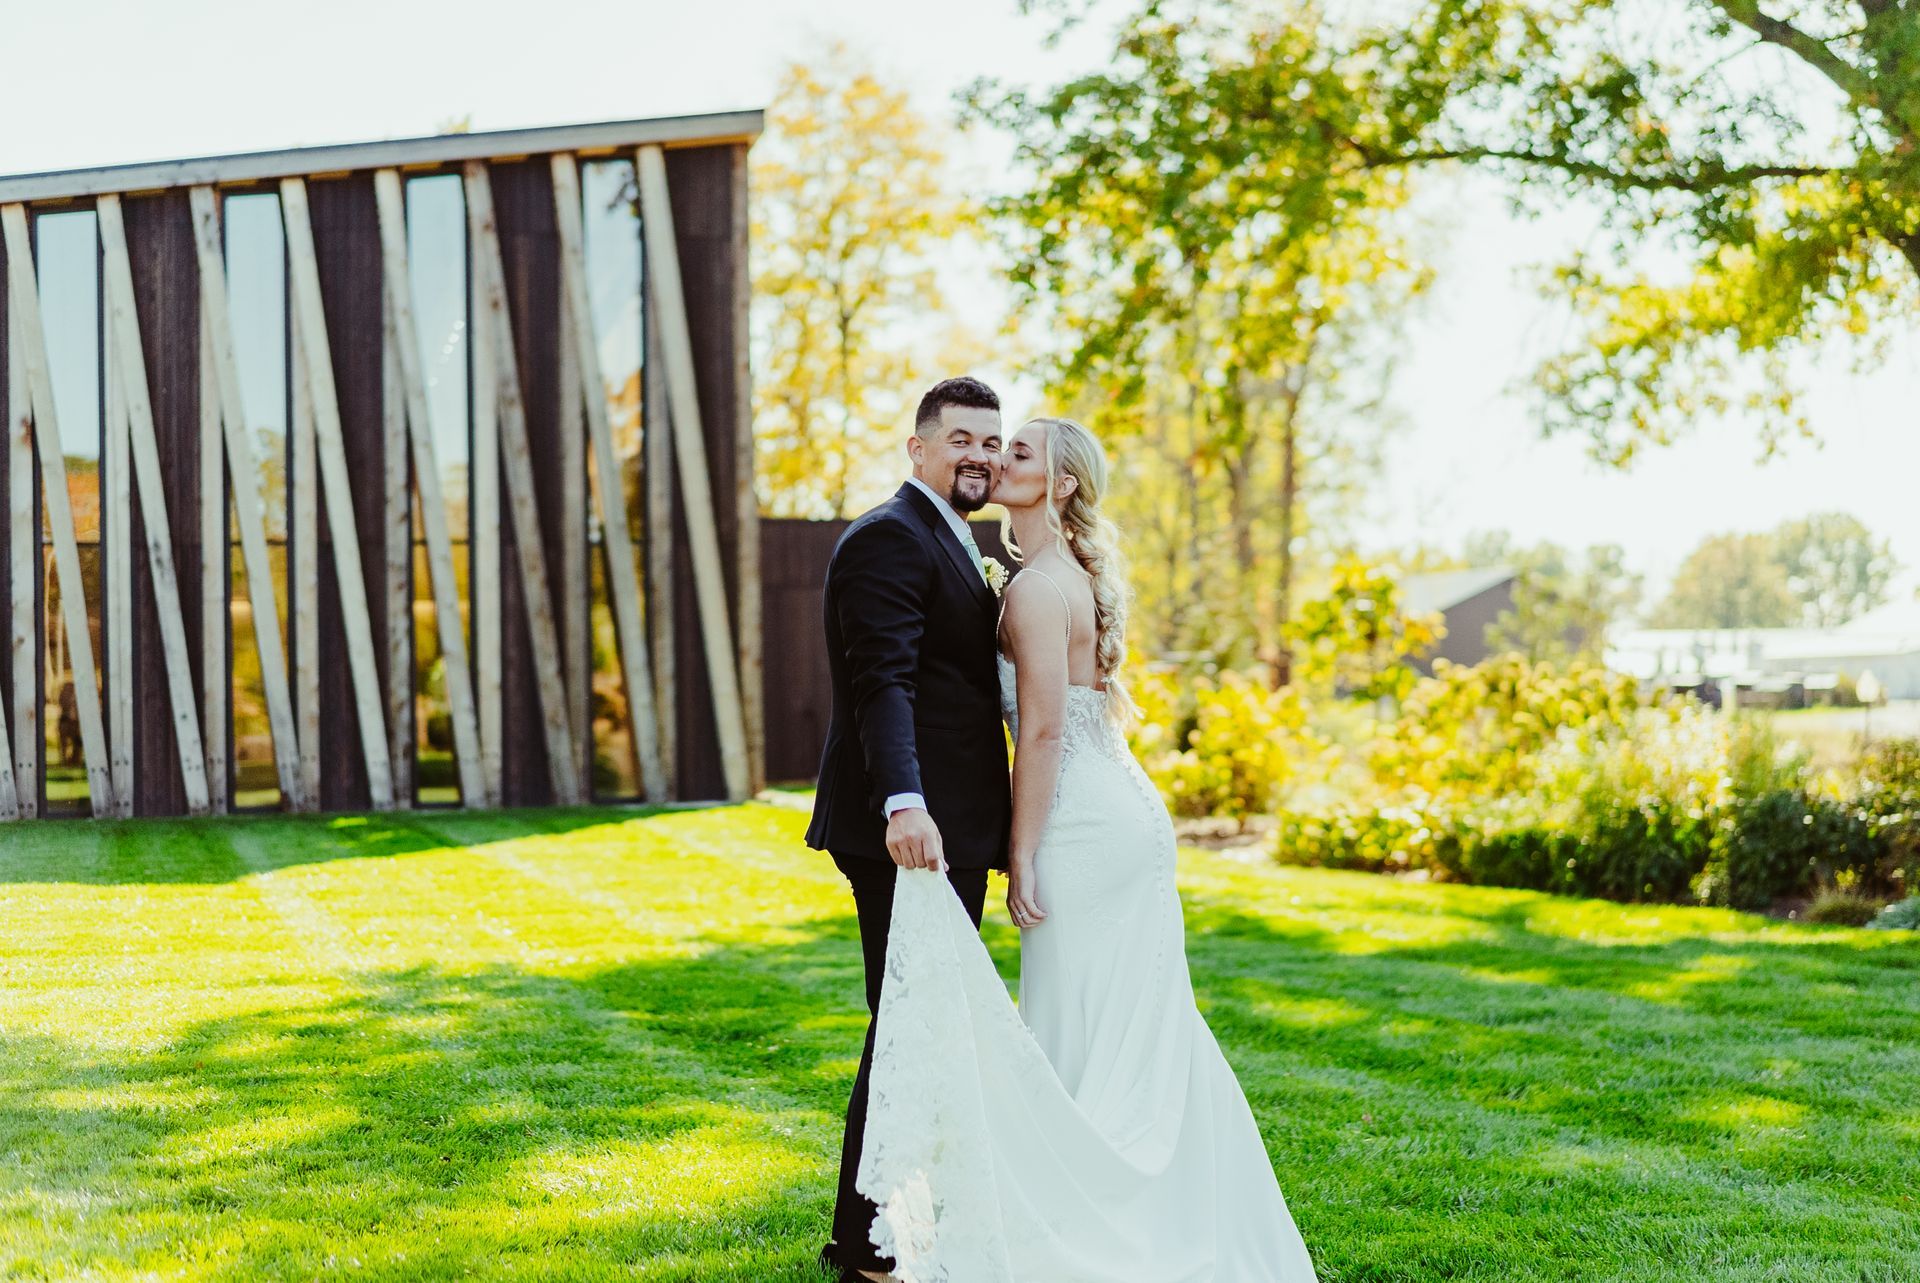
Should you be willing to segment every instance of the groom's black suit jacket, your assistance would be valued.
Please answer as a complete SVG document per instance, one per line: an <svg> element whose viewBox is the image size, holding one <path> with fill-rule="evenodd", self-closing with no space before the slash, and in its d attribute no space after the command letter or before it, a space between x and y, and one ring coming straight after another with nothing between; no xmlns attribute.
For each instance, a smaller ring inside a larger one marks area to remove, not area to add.
<svg viewBox="0 0 1920 1283"><path fill-rule="evenodd" d="M843 856L887 861L885 798L908 791L924 795L951 868L1006 868L1011 813L1008 761L1000 708L996 654L998 601L931 498L907 482L894 496L856 519L838 541L828 567L824 591L825 627L832 682L832 707L807 845Z"/></svg>

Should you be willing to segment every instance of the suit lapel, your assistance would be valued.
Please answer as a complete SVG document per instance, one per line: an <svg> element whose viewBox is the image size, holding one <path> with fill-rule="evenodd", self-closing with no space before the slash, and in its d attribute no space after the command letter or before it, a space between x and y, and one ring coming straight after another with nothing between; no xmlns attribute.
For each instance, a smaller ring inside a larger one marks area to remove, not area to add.
<svg viewBox="0 0 1920 1283"><path fill-rule="evenodd" d="M937 542L967 586L972 597L991 620L996 616L996 598L944 516L929 497L910 482L903 484L897 495L906 499L932 531Z"/></svg>

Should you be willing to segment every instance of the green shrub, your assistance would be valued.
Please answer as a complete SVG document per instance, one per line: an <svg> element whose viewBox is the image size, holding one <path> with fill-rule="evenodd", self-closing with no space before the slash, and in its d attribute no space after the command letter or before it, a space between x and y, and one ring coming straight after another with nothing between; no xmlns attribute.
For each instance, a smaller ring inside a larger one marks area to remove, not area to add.
<svg viewBox="0 0 1920 1283"><path fill-rule="evenodd" d="M1563 666L1532 662L1517 653L1505 653L1469 667L1437 659L1433 675L1418 682L1368 752L1369 765L1380 787L1390 792L1408 791L1441 798L1495 796L1533 786L1535 757L1567 732L1594 734L1625 725L1643 704L1635 679L1580 659Z"/></svg>
<svg viewBox="0 0 1920 1283"><path fill-rule="evenodd" d="M1257 680L1232 671L1182 682L1167 674L1147 674L1133 684L1144 717L1131 733L1133 748L1174 814L1185 817L1224 817L1244 823L1250 816L1273 811L1300 758L1315 751L1319 742L1307 732L1304 707L1297 689L1271 691Z"/></svg>
<svg viewBox="0 0 1920 1283"><path fill-rule="evenodd" d="M1377 809L1349 805L1323 811L1282 810L1276 817L1276 826L1271 840L1274 857L1280 863L1354 869L1376 872L1438 867L1440 861L1436 846L1446 825L1414 808Z"/></svg>
<svg viewBox="0 0 1920 1283"><path fill-rule="evenodd" d="M1809 922L1832 925L1863 926L1869 923L1887 906L1884 901L1852 891L1829 888L1821 892L1808 907L1803 916Z"/></svg>
<svg viewBox="0 0 1920 1283"><path fill-rule="evenodd" d="M1888 905L1866 925L1874 929L1920 930L1920 895L1915 895Z"/></svg>
<svg viewBox="0 0 1920 1283"><path fill-rule="evenodd" d="M1471 668L1442 663L1410 693L1392 722L1358 728L1367 773L1354 788L1307 771L1309 753L1333 751L1309 734L1302 704L1234 676L1188 682L1164 675L1142 701L1158 725L1135 735L1143 760L1177 814L1246 817L1286 797L1296 802L1278 812L1271 853L1280 862L1383 871L1425 868L1450 879L1633 901L1690 901L1754 910L1825 887L1864 901L1899 897L1920 888L1920 740L1882 740L1848 770L1812 772L1808 751L1778 738L1771 719L1749 712L1726 716L1690 698L1641 698L1632 680L1581 660L1559 667L1507 654Z"/></svg>
<svg viewBox="0 0 1920 1283"><path fill-rule="evenodd" d="M1556 728L1526 760L1513 762L1517 786L1483 798L1456 787L1446 799L1409 791L1415 803L1282 815L1273 848L1278 861L1371 869L1428 867L1454 880L1632 901L1699 901L1754 910L1823 885L1865 897L1886 888L1890 826L1913 818L1895 804L1904 798L1907 758L1893 754L1875 768L1883 782L1873 807L1808 775L1805 752L1781 744L1764 718L1724 717L1692 701L1663 701Z"/></svg>
<svg viewBox="0 0 1920 1283"><path fill-rule="evenodd" d="M1898 738L1876 741L1863 752L1857 767L1853 797L1862 819L1884 847L1879 865L1867 879L1871 888L1887 892L1893 899L1912 894L1920 887L1920 738Z"/></svg>

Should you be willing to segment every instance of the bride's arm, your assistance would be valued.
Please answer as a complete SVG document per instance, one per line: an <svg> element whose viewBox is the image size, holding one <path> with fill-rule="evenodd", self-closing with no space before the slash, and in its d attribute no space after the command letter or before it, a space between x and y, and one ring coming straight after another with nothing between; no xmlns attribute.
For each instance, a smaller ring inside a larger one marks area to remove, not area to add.
<svg viewBox="0 0 1920 1283"><path fill-rule="evenodd" d="M1028 577L1024 582L1017 577L1008 588L1005 627L1007 649L1017 669L1018 729L1012 779L1012 816L1009 861L1009 908L1017 925L1030 926L1047 916L1033 897L1033 859L1051 807L1061 765L1068 671L1065 606L1058 593Z"/></svg>

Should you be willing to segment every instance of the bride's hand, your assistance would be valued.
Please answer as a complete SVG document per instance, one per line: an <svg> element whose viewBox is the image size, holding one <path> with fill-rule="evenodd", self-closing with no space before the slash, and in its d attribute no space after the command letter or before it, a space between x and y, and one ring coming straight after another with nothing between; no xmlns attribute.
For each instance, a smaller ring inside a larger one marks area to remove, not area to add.
<svg viewBox="0 0 1920 1283"><path fill-rule="evenodd" d="M1007 900L1009 912L1015 924L1023 928L1037 925L1048 916L1040 907L1034 895L1034 874L1031 866L1017 862L1010 867Z"/></svg>

